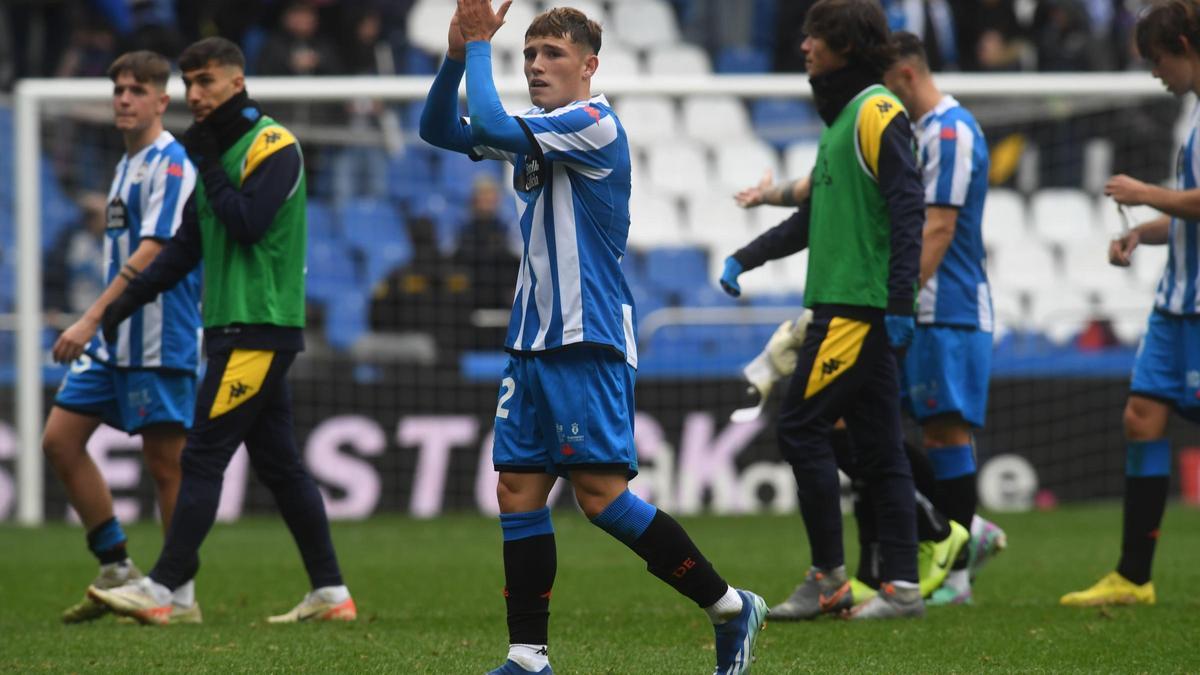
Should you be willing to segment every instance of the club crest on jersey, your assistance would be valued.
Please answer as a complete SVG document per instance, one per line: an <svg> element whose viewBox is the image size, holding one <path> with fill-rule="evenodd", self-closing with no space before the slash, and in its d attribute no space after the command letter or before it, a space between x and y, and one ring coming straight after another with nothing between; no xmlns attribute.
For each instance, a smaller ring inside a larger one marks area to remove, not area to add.
<svg viewBox="0 0 1200 675"><path fill-rule="evenodd" d="M107 230L124 229L128 227L127 220L127 209L124 203L119 196L113 198L108 204L106 208L106 226Z"/></svg>
<svg viewBox="0 0 1200 675"><path fill-rule="evenodd" d="M522 171L514 173L514 189L521 192L529 192L542 187L543 183L542 173L544 160L538 156L526 156L522 166Z"/></svg>

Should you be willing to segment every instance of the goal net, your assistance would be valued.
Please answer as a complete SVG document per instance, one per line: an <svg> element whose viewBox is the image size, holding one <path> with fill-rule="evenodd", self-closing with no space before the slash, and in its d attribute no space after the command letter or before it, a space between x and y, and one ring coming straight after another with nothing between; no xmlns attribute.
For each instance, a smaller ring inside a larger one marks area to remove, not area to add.
<svg viewBox="0 0 1200 675"><path fill-rule="evenodd" d="M385 511L427 516L449 511L496 511L489 446L520 244L509 169L432 149L415 134L428 78L250 79L248 92L295 133L303 145L308 177L308 347L290 371L298 444L335 518L361 518ZM1141 247L1129 270L1108 266L1105 251L1126 217L1101 192L1106 177L1119 172L1157 183L1172 181L1174 152L1191 107L1164 95L1147 74L1100 76L943 76L941 86L973 110L990 142L992 169L984 225L997 326L987 426L977 434L981 494L985 508L1028 508L1036 502L1112 498L1121 494L1124 459L1121 418L1130 368L1165 261L1164 248ZM634 160L632 222L624 268L637 302L639 353L636 442L643 469L633 488L679 514L794 510L794 479L775 446L772 407L755 422L730 423L729 413L742 404L741 368L759 351L779 322L798 313L804 293L805 253L745 274L743 298L729 298L715 284L723 258L789 214L780 208L738 209L731 196L771 169L776 177L805 175L813 165L820 128L804 78L779 76L597 78L629 134ZM111 124L107 81L24 81L13 100L0 104L0 519L33 522L70 517L63 490L40 460L40 426L65 369L49 362L49 346L101 289L98 215L123 147ZM104 426L87 445L113 489L118 516L130 520L154 514L152 482L139 460L139 440ZM240 450L227 476L220 514L226 519L272 507ZM1186 496L1196 497L1200 433L1183 423L1170 428ZM166 127L180 135L190 121L176 80ZM502 81L503 98L512 110L523 107L523 82L511 75Z"/></svg>

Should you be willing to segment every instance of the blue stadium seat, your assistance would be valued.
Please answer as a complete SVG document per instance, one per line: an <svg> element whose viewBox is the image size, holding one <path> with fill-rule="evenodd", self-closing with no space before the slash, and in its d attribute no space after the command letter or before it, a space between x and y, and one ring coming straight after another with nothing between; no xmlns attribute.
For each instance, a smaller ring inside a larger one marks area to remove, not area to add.
<svg viewBox="0 0 1200 675"><path fill-rule="evenodd" d="M327 307L331 304L338 302L345 296L362 292L364 284L358 273L353 249L346 243L338 239L310 239L307 266L307 294L309 298Z"/></svg>
<svg viewBox="0 0 1200 675"><path fill-rule="evenodd" d="M715 66L716 72L729 74L736 73L763 73L770 72L771 68L770 57L766 51L760 48L748 45L723 48L717 55Z"/></svg>
<svg viewBox="0 0 1200 675"><path fill-rule="evenodd" d="M734 307L741 305L736 298L702 281L696 283L689 292L685 292L681 297L681 301L684 306L709 308Z"/></svg>
<svg viewBox="0 0 1200 675"><path fill-rule="evenodd" d="M436 58L432 55L416 47L408 46L404 51L399 60L401 66L402 74L415 75L432 75L436 73L438 68L438 63Z"/></svg>
<svg viewBox="0 0 1200 675"><path fill-rule="evenodd" d="M320 199L309 199L307 203L307 212L308 232L310 238L327 239L339 237L339 228L330 206Z"/></svg>
<svg viewBox="0 0 1200 675"><path fill-rule="evenodd" d="M760 307L795 307L798 313L803 306L803 295L799 293L785 292L775 293L757 294L745 297L747 301L751 306Z"/></svg>
<svg viewBox="0 0 1200 675"><path fill-rule="evenodd" d="M476 180L484 178L499 182L500 178L499 169L501 163L494 161L475 161L463 154L445 151L437 152L435 176L436 189L449 198L468 199Z"/></svg>
<svg viewBox="0 0 1200 675"><path fill-rule="evenodd" d="M361 290L357 292L342 293L335 302L330 303L326 306L325 319L325 337L330 346L338 351L345 351L351 348L368 329L369 307L368 294Z"/></svg>
<svg viewBox="0 0 1200 675"><path fill-rule="evenodd" d="M364 280L368 287L372 286L390 271L408 262L412 255L412 247L404 221L400 213L390 202L381 200L359 199L350 202L338 209L338 217L345 239L362 257L366 264Z"/></svg>
<svg viewBox="0 0 1200 675"><path fill-rule="evenodd" d="M654 248L646 251L644 259L645 280L660 290L682 294L689 292L698 285L704 285L708 275L707 250L699 247L673 247L671 248Z"/></svg>
<svg viewBox="0 0 1200 675"><path fill-rule="evenodd" d="M399 202L408 204L435 189L434 172L434 157L437 151L420 142L406 144L404 152L388 158L388 174L389 196Z"/></svg>
<svg viewBox="0 0 1200 675"><path fill-rule="evenodd" d="M761 99L754 102L751 107L751 122L756 134L762 139L781 149L798 140L816 140L820 135L822 123L814 108L809 103L796 99Z"/></svg>

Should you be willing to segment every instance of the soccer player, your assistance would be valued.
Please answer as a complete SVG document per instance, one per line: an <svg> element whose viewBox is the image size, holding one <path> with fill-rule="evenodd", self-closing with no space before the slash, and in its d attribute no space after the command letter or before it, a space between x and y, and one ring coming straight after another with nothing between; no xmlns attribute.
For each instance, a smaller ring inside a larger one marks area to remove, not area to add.
<svg viewBox="0 0 1200 675"><path fill-rule="evenodd" d="M151 51L134 51L116 58L107 72L113 83L114 126L121 132L126 152L117 166L108 195L106 236L104 242L108 287L83 315L58 337L51 352L58 363L73 362L55 398L42 440L43 450L87 532L87 545L101 565L93 586L109 589L141 576L126 552L127 537L114 513L110 489L84 447L101 422L141 437L146 465L154 481L164 530L169 526L180 483L180 455L192 417L199 360L199 275L188 275L179 285L122 323L112 341L101 341L97 333L103 311L125 288L129 279L149 264L178 229L184 205L195 185L196 173L182 145L163 127L162 118L169 101L166 88L170 73L168 59ZM173 593L168 613L173 622L198 622L201 618L190 578ZM63 613L62 619L69 624L103 617L109 608L86 597Z"/></svg>
<svg viewBox="0 0 1200 675"><path fill-rule="evenodd" d="M1200 421L1200 390L1191 376L1200 366L1200 265L1197 254L1200 226L1200 108L1194 114L1188 135L1178 155L1176 189L1161 188L1124 175L1113 176L1104 189L1119 205L1148 205L1162 214L1135 227L1111 243L1108 257L1114 266L1128 266L1138 245L1168 245L1167 266L1157 288L1155 304L1135 360L1130 390L1123 417L1126 446L1125 486L1121 556L1115 570L1089 588L1062 596L1063 605L1152 604L1157 600L1150 572L1168 491L1171 459L1166 427L1172 409L1189 421ZM1168 0L1149 6L1136 23L1136 42L1140 54L1152 64L1152 73L1176 96L1200 92L1200 5L1192 0Z"/></svg>
<svg viewBox="0 0 1200 675"><path fill-rule="evenodd" d="M913 119L924 183L925 219L921 250L917 321L913 342L906 354L903 373L908 407L922 428L922 444L932 464L935 481L932 501L949 519L968 526L973 523L977 500L973 429L984 426L992 349L993 316L982 234L982 213L987 190L989 160L986 140L971 112L936 87L921 39L909 32L899 32L892 37L897 59L884 76L886 87L897 95ZM971 603L970 550L964 548L942 587L933 593L929 605ZM994 525L985 535L984 546L993 548L1004 536Z"/></svg>
<svg viewBox="0 0 1200 675"><path fill-rule="evenodd" d="M792 596L771 611L778 618L806 619L847 609L853 600L844 565L838 467L830 441L831 428L840 417L846 421L863 479L874 498L874 516L882 560L880 593L855 609L856 619L923 616L924 604L918 584L914 482L903 444L900 416L899 366L897 354L912 339L924 207L911 127L902 104L880 84L882 76L893 60L886 18L878 4L870 0L820 0L806 13L803 48L818 112L826 124L811 181L811 194L795 214L728 258L720 282L728 293L739 295L738 276L768 261L810 248L805 299L813 314L791 384L781 407L777 432L782 454L793 467L813 565Z"/></svg>
<svg viewBox="0 0 1200 675"><path fill-rule="evenodd" d="M704 609L715 628L717 673L743 673L749 669L753 645L768 609L758 595L729 587L675 519L629 492L627 483L638 471L632 431L636 353L633 300L620 268L629 229L630 159L627 135L604 96L591 94L591 79L599 64L601 28L576 9L555 8L536 17L525 32L524 69L533 109L512 117L502 107L492 80L490 39L503 22L509 2L493 11L488 0L460 0L449 30L447 54L427 98L420 126L421 137L433 145L472 156L512 162L524 244L506 349L510 352L496 406L493 462L498 472L509 645L508 659L493 674L550 673L547 649L550 594L556 572L555 537L546 498L558 477L567 477L585 516L645 560L649 571ZM457 91L465 70L469 121L459 118Z"/></svg>
<svg viewBox="0 0 1200 675"><path fill-rule="evenodd" d="M270 489L301 554L313 590L291 611L268 621L354 620L357 610L340 574L321 495L301 460L295 441L286 372L303 345L306 242L306 179L299 145L292 133L264 113L245 91L244 58L238 46L222 38L207 38L191 45L180 56L188 106L195 119L182 140L201 177L178 232L164 247L156 261L130 281L126 290L103 312L102 327L107 336L127 316L173 286L203 263L203 317L208 365L196 399L195 421L182 454L182 478L177 506L160 557L148 576L114 589L89 588L89 595L117 612L154 625L165 622L172 592L195 575L199 566L198 549L215 521L224 471L237 447L244 441L257 476Z"/></svg>

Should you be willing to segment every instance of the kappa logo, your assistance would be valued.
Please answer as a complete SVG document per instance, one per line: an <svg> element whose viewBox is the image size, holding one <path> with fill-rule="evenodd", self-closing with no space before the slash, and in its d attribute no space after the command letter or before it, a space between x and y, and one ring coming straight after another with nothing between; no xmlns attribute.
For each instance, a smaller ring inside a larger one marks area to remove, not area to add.
<svg viewBox="0 0 1200 675"><path fill-rule="evenodd" d="M876 107L881 115L887 114L894 106L888 101L883 100L876 103Z"/></svg>
<svg viewBox="0 0 1200 675"><path fill-rule="evenodd" d="M594 121L598 122L601 117L601 112L597 109L590 105L586 105L583 109Z"/></svg>
<svg viewBox="0 0 1200 675"><path fill-rule="evenodd" d="M264 137L265 144L269 146L274 143L279 141L282 137L280 133L276 132L268 132Z"/></svg>
<svg viewBox="0 0 1200 675"><path fill-rule="evenodd" d="M247 385L239 381L230 384L229 395L227 403L231 403L236 399L240 398L248 393L252 389Z"/></svg>
<svg viewBox="0 0 1200 675"><path fill-rule="evenodd" d="M831 376L839 370L844 362L836 358L829 358L821 364L821 372L823 377Z"/></svg>

